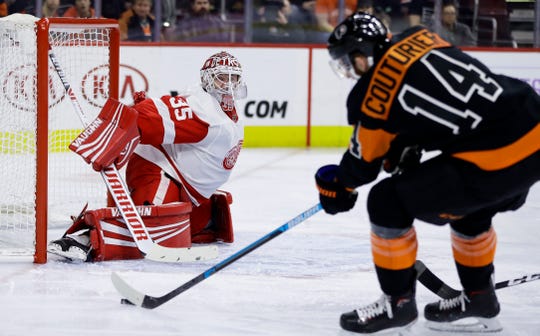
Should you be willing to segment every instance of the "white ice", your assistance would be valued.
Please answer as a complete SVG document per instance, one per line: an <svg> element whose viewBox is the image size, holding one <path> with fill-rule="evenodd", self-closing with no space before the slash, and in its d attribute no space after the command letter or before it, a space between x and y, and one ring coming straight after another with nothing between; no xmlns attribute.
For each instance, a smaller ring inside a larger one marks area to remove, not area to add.
<svg viewBox="0 0 540 336"><path fill-rule="evenodd" d="M331 216L321 212L281 235L163 305L153 310L123 305L110 280L110 272L117 271L131 284L143 292L159 296L179 286L318 203L313 174L320 165L339 162L343 149L243 149L231 179L223 188L235 196L232 208L235 227L235 243L219 245L220 255L216 260L186 264L165 264L143 260L77 264L64 263L52 258L44 266L21 261L0 261L0 336L29 335L37 336L90 335L162 336L177 335L280 335L354 335L340 329L338 321L341 314L378 299L380 292L371 260L369 237L369 224L365 202L369 186L360 187L358 203L351 212ZM494 226L498 234L498 247L496 259L496 282L540 272L540 190L537 186L532 189L527 203L518 211L497 215ZM496 291L503 308L499 317L504 329L499 335L538 335L540 331L540 280ZM419 242L418 258L424 261L430 269L455 288L459 286L451 254L448 226L440 227L418 222L416 226ZM425 304L437 298L419 284L417 294L420 312ZM421 316L411 331L411 335L443 335L426 329ZM49 239L61 236L61 229L49 231Z"/></svg>

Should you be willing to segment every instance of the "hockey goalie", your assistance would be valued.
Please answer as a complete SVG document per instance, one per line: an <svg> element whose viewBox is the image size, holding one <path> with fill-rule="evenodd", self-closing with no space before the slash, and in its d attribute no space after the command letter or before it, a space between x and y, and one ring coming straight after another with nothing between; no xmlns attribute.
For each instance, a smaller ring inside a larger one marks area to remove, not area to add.
<svg viewBox="0 0 540 336"><path fill-rule="evenodd" d="M232 194L219 189L228 179L242 147L244 133L242 120L238 116L235 101L246 97L247 89L243 79L242 66L234 56L225 51L210 56L204 63L201 70L201 83L175 96L165 95L159 98L147 98L143 92L134 93L134 106L127 106L113 99L107 101L97 118L70 144L69 148L80 156L97 171L114 164L119 169L125 166L126 182L131 196L144 222L153 241L163 246L177 248L191 247L192 243L233 242L234 238L230 209ZM107 208L82 211L62 237L49 243L47 251L74 261L96 261L143 258L112 199L109 194Z"/></svg>

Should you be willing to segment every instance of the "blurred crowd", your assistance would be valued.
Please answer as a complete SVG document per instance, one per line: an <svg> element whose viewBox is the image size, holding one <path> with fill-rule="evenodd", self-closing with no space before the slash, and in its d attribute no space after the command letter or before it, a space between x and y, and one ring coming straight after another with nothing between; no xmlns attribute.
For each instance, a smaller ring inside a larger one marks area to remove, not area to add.
<svg viewBox="0 0 540 336"><path fill-rule="evenodd" d="M246 5L246 1L234 0L160 0L161 8L156 13L155 0L103 0L96 4L91 0L41 0L42 8L36 9L36 0L0 0L0 16L8 15L12 13L27 13L42 17L99 17L119 19L122 40L131 41L237 42L306 43L325 43L329 34L338 22L356 10L367 11L377 16L393 31L398 32L412 25L423 24L430 27L457 45L473 46L477 44L476 38L467 24L460 22L459 13L460 5L457 0L443 0L440 12L433 13L433 0L345 0L341 2L337 0L254 0ZM156 24L156 16L161 21ZM425 11L431 7L431 13ZM341 9L339 3L345 5Z"/></svg>

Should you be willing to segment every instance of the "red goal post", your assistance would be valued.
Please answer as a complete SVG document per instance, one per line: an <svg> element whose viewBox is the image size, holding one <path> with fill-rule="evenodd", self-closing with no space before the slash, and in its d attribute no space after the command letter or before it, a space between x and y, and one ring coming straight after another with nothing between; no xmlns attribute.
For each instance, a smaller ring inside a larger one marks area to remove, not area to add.
<svg viewBox="0 0 540 336"><path fill-rule="evenodd" d="M69 152L68 145L82 130L82 126L48 57L49 46L58 60L83 110L91 119L96 116L108 97L118 98L119 62L119 32L117 20L107 19L38 18L23 14L16 14L0 19L0 140L0 216L0 256L31 256L36 263L45 263L47 259L46 249L49 229L60 233L70 225L70 216L77 215L87 202L90 208L103 207L106 202L106 189L98 173L94 172L80 157Z"/></svg>

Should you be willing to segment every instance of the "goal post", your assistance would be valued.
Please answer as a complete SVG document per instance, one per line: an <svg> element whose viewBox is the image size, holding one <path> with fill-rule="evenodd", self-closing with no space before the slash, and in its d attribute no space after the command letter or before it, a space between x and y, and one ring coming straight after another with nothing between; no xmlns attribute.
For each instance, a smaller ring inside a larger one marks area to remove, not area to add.
<svg viewBox="0 0 540 336"><path fill-rule="evenodd" d="M79 157L68 150L68 144L82 131L82 125L48 56L49 48L54 52L85 114L93 120L109 97L118 98L119 56L119 33L117 20L108 19L38 18L24 14L14 14L0 19L0 256L29 256L35 263L46 263L48 231L54 229L61 232L71 224L70 216L76 216L87 202L90 209L106 206L106 189L99 175Z"/></svg>

